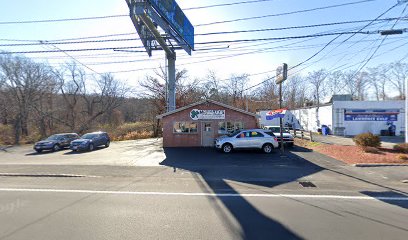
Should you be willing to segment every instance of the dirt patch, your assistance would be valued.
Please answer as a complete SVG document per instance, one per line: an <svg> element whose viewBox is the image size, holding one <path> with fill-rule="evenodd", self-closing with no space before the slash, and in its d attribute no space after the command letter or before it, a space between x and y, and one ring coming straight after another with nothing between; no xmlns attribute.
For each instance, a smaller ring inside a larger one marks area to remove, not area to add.
<svg viewBox="0 0 408 240"><path fill-rule="evenodd" d="M315 143L296 139L295 144L299 146L313 150L349 164L367 163L380 164L408 164L408 160L404 160L408 158L408 154L404 154L391 149L383 148L379 148L378 153L367 153L363 151L363 150L356 146L352 146L332 145L320 143Z"/></svg>

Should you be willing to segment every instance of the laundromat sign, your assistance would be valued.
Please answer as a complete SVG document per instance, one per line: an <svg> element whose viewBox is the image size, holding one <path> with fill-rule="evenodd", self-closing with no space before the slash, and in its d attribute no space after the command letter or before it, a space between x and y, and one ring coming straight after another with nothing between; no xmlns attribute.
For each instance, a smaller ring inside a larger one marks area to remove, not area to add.
<svg viewBox="0 0 408 240"><path fill-rule="evenodd" d="M192 120L212 120L225 119L225 110L204 110L194 109L190 112L190 116Z"/></svg>
<svg viewBox="0 0 408 240"><path fill-rule="evenodd" d="M356 109L346 109L344 115L345 121L397 121L398 119L399 110L395 109L391 110L387 109L366 110Z"/></svg>

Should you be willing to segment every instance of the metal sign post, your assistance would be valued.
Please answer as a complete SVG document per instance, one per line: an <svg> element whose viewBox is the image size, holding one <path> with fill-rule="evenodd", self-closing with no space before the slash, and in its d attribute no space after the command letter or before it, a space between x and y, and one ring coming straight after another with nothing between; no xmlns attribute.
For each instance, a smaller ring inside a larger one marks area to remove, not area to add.
<svg viewBox="0 0 408 240"><path fill-rule="evenodd" d="M175 0L168 0L164 1L158 0L125 0L130 10L130 17L149 56L152 57L152 50L164 50L166 54L168 88L166 89L168 98L167 103L167 111L171 111L176 109L176 73L175 64L176 56L175 49L184 49L190 56L194 46L194 28L181 9L178 5ZM159 26L165 33L163 34L158 31Z"/></svg>
<svg viewBox="0 0 408 240"><path fill-rule="evenodd" d="M279 109L281 109L283 108L282 92L282 84L287 78L287 73L288 67L286 63L283 63L282 66L279 66L276 71L276 84L280 85L279 86ZM280 144L281 154L285 153L284 152L283 130L283 120L281 116L280 121Z"/></svg>

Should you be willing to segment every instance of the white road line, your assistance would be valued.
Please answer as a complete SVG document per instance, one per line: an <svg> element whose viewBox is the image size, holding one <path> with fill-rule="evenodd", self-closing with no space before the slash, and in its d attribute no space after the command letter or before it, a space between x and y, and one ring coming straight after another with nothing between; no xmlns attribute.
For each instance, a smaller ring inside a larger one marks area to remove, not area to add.
<svg viewBox="0 0 408 240"><path fill-rule="evenodd" d="M64 189L40 189L18 188L0 188L0 192L27 192L50 193L77 193L96 194L119 195L134 195L157 196L201 196L208 197L206 196L217 197L245 197L268 198L289 198L312 199L326 199L349 200L378 200L401 201L408 201L408 196L404 197L392 197L378 196L376 197L368 196L326 195L314 195L292 194L271 194L233 193L215 193L173 192L148 192L126 191L115 191L93 190L86 190Z"/></svg>

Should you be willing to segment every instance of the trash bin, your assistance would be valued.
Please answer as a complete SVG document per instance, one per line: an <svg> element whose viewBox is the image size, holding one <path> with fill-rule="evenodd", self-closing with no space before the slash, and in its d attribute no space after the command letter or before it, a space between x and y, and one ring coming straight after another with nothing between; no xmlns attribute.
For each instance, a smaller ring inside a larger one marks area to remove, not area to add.
<svg viewBox="0 0 408 240"><path fill-rule="evenodd" d="M322 134L324 135L328 135L328 127L324 126L323 128L322 126Z"/></svg>

